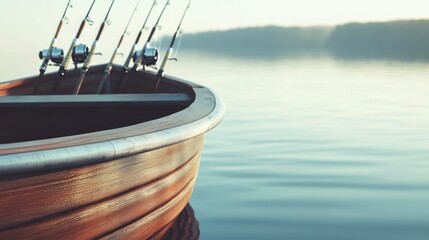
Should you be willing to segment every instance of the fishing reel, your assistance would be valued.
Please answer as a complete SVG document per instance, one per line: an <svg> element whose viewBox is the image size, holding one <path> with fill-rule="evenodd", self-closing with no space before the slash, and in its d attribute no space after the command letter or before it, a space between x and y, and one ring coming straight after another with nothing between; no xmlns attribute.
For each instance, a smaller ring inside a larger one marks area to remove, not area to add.
<svg viewBox="0 0 429 240"><path fill-rule="evenodd" d="M143 53L142 61L142 65L149 66L156 65L158 61L159 57L159 52L157 48L155 47L148 47L141 51L136 51L133 56L133 61L136 62L138 58L140 58Z"/></svg>
<svg viewBox="0 0 429 240"><path fill-rule="evenodd" d="M63 49L57 48L53 48L51 52L51 54L49 54L49 50L47 49L45 49L39 52L39 58L42 60L48 58L50 58L48 59L56 64L60 64L63 62L64 58L64 53Z"/></svg>
<svg viewBox="0 0 429 240"><path fill-rule="evenodd" d="M72 56L73 61L75 65L82 63L84 63L87 58L89 54L89 48L84 44L78 44L80 45L76 45L73 49Z"/></svg>

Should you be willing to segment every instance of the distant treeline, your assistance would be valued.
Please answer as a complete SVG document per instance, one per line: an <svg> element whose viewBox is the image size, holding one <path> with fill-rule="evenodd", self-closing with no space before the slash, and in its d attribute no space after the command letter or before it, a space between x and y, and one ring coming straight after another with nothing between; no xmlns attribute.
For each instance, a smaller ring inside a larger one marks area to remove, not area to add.
<svg viewBox="0 0 429 240"><path fill-rule="evenodd" d="M274 26L247 28L224 31L216 31L184 35L182 47L189 49L195 49L231 55L242 54L250 55L265 54L284 54L300 52L320 52L327 51L339 57L404 58L418 58L429 59L429 20L410 20L402 21L371 23L354 23L331 27L280 27Z"/></svg>
<svg viewBox="0 0 429 240"><path fill-rule="evenodd" d="M408 58L412 57L421 58L429 58L429 20L421 20L419 21L400 21L380 23L355 24L348 24L336 27L326 42L327 46L334 54L346 57L349 56L388 57Z"/></svg>
<svg viewBox="0 0 429 240"><path fill-rule="evenodd" d="M281 53L286 53L290 51L312 51L322 49L329 34L332 29L322 27L300 28L296 27L288 28L273 26L237 29L226 31L218 31L184 35L183 44L183 48L202 49L210 51L235 54L236 53L252 53L257 54L275 51Z"/></svg>

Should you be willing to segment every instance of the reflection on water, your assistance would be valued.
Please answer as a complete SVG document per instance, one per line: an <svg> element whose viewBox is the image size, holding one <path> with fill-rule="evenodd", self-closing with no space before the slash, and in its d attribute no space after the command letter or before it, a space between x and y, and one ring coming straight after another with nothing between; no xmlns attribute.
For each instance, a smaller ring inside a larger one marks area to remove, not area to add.
<svg viewBox="0 0 429 240"><path fill-rule="evenodd" d="M195 216L194 210L189 203L176 219L172 226L166 234L163 239L164 240L198 240L200 235L199 223Z"/></svg>
<svg viewBox="0 0 429 240"><path fill-rule="evenodd" d="M198 216L202 239L427 239L429 232L429 128L429 63L382 60L362 60L350 61L335 59L328 56L286 58L273 60L252 58L221 57L194 52L180 52L180 62L171 64L171 74L209 86L221 95L227 105L227 114L223 123L207 135L201 163L199 178L191 202Z"/></svg>

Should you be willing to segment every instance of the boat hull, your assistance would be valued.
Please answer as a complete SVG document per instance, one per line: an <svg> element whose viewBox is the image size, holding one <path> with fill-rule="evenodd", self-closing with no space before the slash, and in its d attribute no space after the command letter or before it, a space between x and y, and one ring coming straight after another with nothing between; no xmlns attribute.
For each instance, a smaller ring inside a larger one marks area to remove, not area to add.
<svg viewBox="0 0 429 240"><path fill-rule="evenodd" d="M165 116L158 116L128 124L118 120L119 125L95 131L83 123L85 131L77 128L67 134L63 133L59 136L22 134L16 133L18 137L0 144L0 239L91 239L95 238L116 239L160 239L187 204L195 186L205 133L216 126L222 119L225 111L221 100L207 88L176 79L167 77L162 80L161 89L166 93L174 93L187 94L192 100L187 106L175 107L168 106ZM0 94L7 95L28 95L35 78L20 80L0 85ZM25 109L41 106L45 109L52 107L48 100L36 105L20 98L7 98L0 102L0 111L10 111L11 105L16 112L16 105L25 102ZM137 87L153 85L156 76L145 73L138 73L136 77L140 81L130 84L130 93ZM98 80L98 71L88 73L89 82L83 87L83 92L93 88ZM41 91L47 91L55 76L47 77L40 87ZM98 100L96 105L89 95L91 107L100 108ZM71 86L62 84L59 91L67 91ZM36 128L49 130L50 125L43 126L35 124ZM109 106L106 111L116 111L114 107ZM151 102L142 103L146 108L148 104L160 104ZM128 111L141 111L141 108L133 108ZM65 129L62 125L50 129ZM151 105L151 109L164 106ZM112 118L107 121L117 121Z"/></svg>

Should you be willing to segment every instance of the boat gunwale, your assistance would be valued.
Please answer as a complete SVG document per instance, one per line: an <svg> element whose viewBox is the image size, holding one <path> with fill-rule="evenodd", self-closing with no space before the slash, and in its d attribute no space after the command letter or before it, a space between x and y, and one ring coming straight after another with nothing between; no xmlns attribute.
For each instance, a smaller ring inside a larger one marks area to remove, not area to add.
<svg viewBox="0 0 429 240"><path fill-rule="evenodd" d="M10 144L0 144L0 174L13 174L20 173L37 172L82 166L85 165L108 161L141 153L168 146L184 141L205 133L218 125L224 117L225 111L225 107L223 102L219 96L208 88L196 85L189 85L188 81L183 81L177 78L169 76L165 78L174 82L179 82L192 88L195 93L195 101L189 106L183 110L161 118L146 122L130 126L97 132L64 137ZM128 136L117 136L111 139L114 132L118 133L126 129L130 130L128 133L134 129L147 127L147 125L156 126L150 131ZM185 117L190 113L198 111L198 108L207 108L212 108L204 115L191 119ZM169 126L165 123L171 122L175 118L181 118L184 117L184 122L173 126ZM58 148L52 149L52 143L61 141L64 145ZM89 142L81 142L84 138Z"/></svg>

